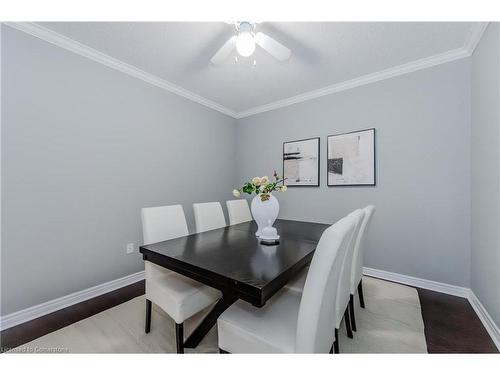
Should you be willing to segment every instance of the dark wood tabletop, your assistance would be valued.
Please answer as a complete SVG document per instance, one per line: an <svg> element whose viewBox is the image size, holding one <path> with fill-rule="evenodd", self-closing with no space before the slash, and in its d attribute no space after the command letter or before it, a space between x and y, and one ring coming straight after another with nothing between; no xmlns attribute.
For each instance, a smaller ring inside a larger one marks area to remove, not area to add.
<svg viewBox="0 0 500 375"><path fill-rule="evenodd" d="M165 241L139 247L144 259L179 273L222 291L223 298L214 309L214 315L208 324L215 325L216 318L238 298L260 307L280 289L303 269L311 260L318 241L328 224L283 220L277 220L274 225L280 236L279 244L271 246L261 244L255 234L257 227L253 221ZM186 347L197 345L203 336L196 338L190 337L186 343Z"/></svg>

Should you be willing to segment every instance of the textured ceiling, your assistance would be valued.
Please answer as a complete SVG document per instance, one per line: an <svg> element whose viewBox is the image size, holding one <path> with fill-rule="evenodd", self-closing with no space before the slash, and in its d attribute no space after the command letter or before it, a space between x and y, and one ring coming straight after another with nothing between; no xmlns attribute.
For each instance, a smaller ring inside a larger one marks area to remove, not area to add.
<svg viewBox="0 0 500 375"><path fill-rule="evenodd" d="M234 32L233 26L225 23L191 23L185 22L153 23L74 22L70 23L39 23L45 27L217 103L235 112L239 112L379 71L463 47L468 42L474 23L341 23L337 22L319 23L258 23L257 30L266 33L292 49L292 57L284 63L278 62L258 47L251 59L240 58L236 64L232 55L222 66L212 66L209 60L217 50ZM256 67L251 67L254 59L258 62Z"/></svg>

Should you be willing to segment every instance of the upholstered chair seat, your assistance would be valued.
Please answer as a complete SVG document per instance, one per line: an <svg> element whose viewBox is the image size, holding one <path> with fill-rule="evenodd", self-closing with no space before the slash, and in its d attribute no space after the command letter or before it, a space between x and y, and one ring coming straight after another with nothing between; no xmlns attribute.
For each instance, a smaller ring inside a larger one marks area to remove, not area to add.
<svg viewBox="0 0 500 375"><path fill-rule="evenodd" d="M221 349L235 353L295 353L295 344L297 324L301 295L283 290L268 301L264 307L260 308L254 307L241 300L235 303L218 318L219 345Z"/></svg>
<svg viewBox="0 0 500 375"><path fill-rule="evenodd" d="M151 300L170 316L175 322L179 324L209 306L222 297L221 292L182 275L172 272L164 273L159 266L146 261L146 299Z"/></svg>

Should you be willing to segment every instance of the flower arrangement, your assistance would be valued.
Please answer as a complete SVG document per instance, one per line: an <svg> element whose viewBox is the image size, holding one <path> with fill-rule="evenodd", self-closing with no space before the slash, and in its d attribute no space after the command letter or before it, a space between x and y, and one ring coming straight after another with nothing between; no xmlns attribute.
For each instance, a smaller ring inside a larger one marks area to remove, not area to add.
<svg viewBox="0 0 500 375"><path fill-rule="evenodd" d="M274 181L270 183L268 176L259 177L255 177L250 181L243 184L242 188L233 190L233 195L236 197L240 197L242 192L249 194L255 193L260 196L261 201L266 201L270 199L271 192L275 191L286 192L287 186L283 184L286 179L278 175L276 171L273 172Z"/></svg>

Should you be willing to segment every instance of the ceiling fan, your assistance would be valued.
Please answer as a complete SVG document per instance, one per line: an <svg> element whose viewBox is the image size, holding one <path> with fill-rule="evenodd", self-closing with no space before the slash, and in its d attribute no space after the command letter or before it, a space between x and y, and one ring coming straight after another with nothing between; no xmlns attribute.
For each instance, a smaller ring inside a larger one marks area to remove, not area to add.
<svg viewBox="0 0 500 375"><path fill-rule="evenodd" d="M260 32L255 32L256 23L245 21L233 23L235 27L235 35L229 38L225 43L214 55L211 59L211 62L215 65L221 64L232 53L234 49L243 57L248 57L253 54L257 45L258 45L275 58L280 61L286 61L291 55L291 50L264 33Z"/></svg>

